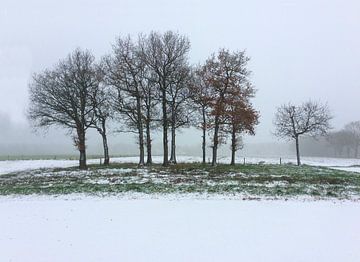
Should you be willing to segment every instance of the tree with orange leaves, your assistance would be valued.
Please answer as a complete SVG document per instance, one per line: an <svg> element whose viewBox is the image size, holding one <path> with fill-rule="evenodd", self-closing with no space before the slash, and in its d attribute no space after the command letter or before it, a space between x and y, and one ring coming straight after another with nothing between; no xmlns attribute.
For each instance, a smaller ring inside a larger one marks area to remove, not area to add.
<svg viewBox="0 0 360 262"><path fill-rule="evenodd" d="M255 91L251 84L249 77L251 72L247 68L247 64L250 58L246 56L245 51L241 51L231 52L225 49L220 49L217 54L213 54L206 62L203 68L205 78L205 82L208 87L208 95L210 108L209 127L213 130L212 161L212 165L216 165L217 159L217 151L220 144L225 142L229 125L234 127L234 135L238 134L246 130L253 132L253 126L257 124L258 114L251 106L249 99L254 96ZM234 145L236 145L236 139L234 139ZM244 121L248 119L252 121Z"/></svg>
<svg viewBox="0 0 360 262"><path fill-rule="evenodd" d="M242 148L242 134L246 133L252 135L256 134L254 128L258 123L259 113L254 109L252 105L249 101L249 97L252 97L254 92L253 88L249 87L248 91L238 95L231 98L227 101L227 105L226 116L227 120L224 126L224 132L231 136L231 143L230 147L231 151L231 165L235 165L235 157L236 151Z"/></svg>

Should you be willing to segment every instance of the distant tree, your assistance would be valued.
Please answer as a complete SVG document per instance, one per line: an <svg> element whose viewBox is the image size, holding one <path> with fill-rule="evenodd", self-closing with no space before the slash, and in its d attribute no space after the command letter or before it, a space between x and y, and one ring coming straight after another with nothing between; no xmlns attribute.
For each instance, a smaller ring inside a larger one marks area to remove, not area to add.
<svg viewBox="0 0 360 262"><path fill-rule="evenodd" d="M209 86L210 112L209 127L214 130L213 137L213 143L212 150L213 148L212 165L216 165L217 159L217 152L219 144L224 143L226 135L222 132L224 124L226 124L227 118L227 113L230 101L244 95L250 83L249 77L250 72L247 68L247 64L249 60L245 53L245 51L231 52L225 49L220 49L216 55L214 54L207 60L204 66L205 74L206 78L205 83Z"/></svg>
<svg viewBox="0 0 360 262"><path fill-rule="evenodd" d="M360 144L360 121L356 121L348 124L343 129L352 134L353 139L352 140L352 148L354 153L354 157L357 158L358 156L358 152Z"/></svg>
<svg viewBox="0 0 360 262"><path fill-rule="evenodd" d="M356 140L352 132L343 129L343 130L338 131L330 132L326 138L330 146L334 149L335 153L335 156L343 156L345 150L345 155L350 158L350 151L353 147L355 139Z"/></svg>
<svg viewBox="0 0 360 262"><path fill-rule="evenodd" d="M190 43L187 37L178 34L171 31L168 31L163 34L152 32L146 37L144 37L144 41L141 41L142 56L143 60L152 73L152 79L156 86L159 92L159 98L161 102L162 118L161 116L163 133L163 165L165 166L169 164L168 153L168 130L169 126L168 107L168 91L171 83L178 72L178 68L180 68L187 64L189 48L190 48Z"/></svg>
<svg viewBox="0 0 360 262"><path fill-rule="evenodd" d="M107 86L100 84L97 89L93 92L91 97L94 110L94 120L92 126L94 128L98 131L102 138L104 154L104 165L108 165L110 160L109 154L109 150L107 138L107 128L108 120L113 118L113 109L111 101L112 101L112 95L109 90Z"/></svg>
<svg viewBox="0 0 360 262"><path fill-rule="evenodd" d="M294 139L296 144L297 165L301 165L300 158L299 141L299 137L303 135L308 135L314 137L323 136L327 134L330 128L330 121L332 117L329 110L327 105L312 101L308 101L299 106L296 106L291 104L283 105L277 109L274 121L275 129L275 135L282 138L287 138Z"/></svg>
<svg viewBox="0 0 360 262"><path fill-rule="evenodd" d="M28 112L28 117L36 127L47 127L52 125L56 125L67 128L75 132L74 141L80 153L79 166L82 169L86 169L86 130L93 125L95 116L92 101L92 94L98 89L101 77L98 72L94 57L89 51L84 51L77 49L65 59L60 61L55 67L34 75L29 87L30 99L30 104Z"/></svg>

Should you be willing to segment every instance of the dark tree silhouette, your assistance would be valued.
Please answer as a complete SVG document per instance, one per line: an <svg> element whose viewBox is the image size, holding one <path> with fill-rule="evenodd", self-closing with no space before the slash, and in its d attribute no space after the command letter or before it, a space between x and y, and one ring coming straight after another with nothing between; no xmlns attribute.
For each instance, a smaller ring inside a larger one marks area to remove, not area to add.
<svg viewBox="0 0 360 262"><path fill-rule="evenodd" d="M103 68L105 76L105 82L110 86L115 88L117 95L114 100L114 110L120 114L121 118L124 118L127 133L128 132L136 132L138 137L139 151L139 165L145 165L144 154L144 118L143 114L144 98L144 85L147 85L147 80L145 76L146 67L140 55L140 50L136 44L134 44L130 37L128 37L123 39L119 37L113 48L113 54L104 58L103 61Z"/></svg>
<svg viewBox="0 0 360 262"><path fill-rule="evenodd" d="M152 75L152 79L159 91L159 97L161 102L162 116L163 140L163 164L164 166L168 165L168 130L169 126L168 107L168 90L170 85L178 71L177 69L182 67L187 64L188 56L190 45L188 38L180 35L171 31L168 31L163 34L152 32L147 37L143 37L143 41L141 41L142 56L143 60L151 71Z"/></svg>
<svg viewBox="0 0 360 262"><path fill-rule="evenodd" d="M157 129L158 125L157 123L159 112L158 107L159 99L157 99L157 89L152 80L151 73L147 68L144 76L145 82L142 86L143 94L143 106L145 130L146 144L147 152L147 156L146 165L152 165L152 137L151 130Z"/></svg>
<svg viewBox="0 0 360 262"><path fill-rule="evenodd" d="M86 130L93 125L95 116L91 96L98 89L101 78L94 61L94 56L88 51L84 51L77 49L65 59L60 61L54 68L46 70L44 72L34 75L29 87L30 99L30 104L28 112L28 116L35 127L47 127L53 125L61 126L69 129L75 132L74 141L80 153L79 165L81 169L86 169Z"/></svg>
<svg viewBox="0 0 360 262"><path fill-rule="evenodd" d="M167 91L168 95L169 118L169 122L171 133L171 152L169 162L175 164L176 164L176 133L177 129L189 126L191 120L192 115L192 111L190 105L190 86L192 81L192 77L191 70L189 66L185 66L176 68L177 72L174 76L171 82Z"/></svg>
<svg viewBox="0 0 360 262"><path fill-rule="evenodd" d="M194 119L195 119L194 123L197 128L201 129L202 133L202 163L205 164L206 162L206 139L207 129L209 125L208 120L210 113L211 103L212 97L211 99L210 89L207 82L206 71L204 68L199 66L195 70L190 88L191 98L193 103L192 104L194 111L198 113L193 114Z"/></svg>
<svg viewBox="0 0 360 262"><path fill-rule="evenodd" d="M327 104L322 104L317 102L309 101L297 106L291 104L283 105L277 109L274 121L275 128L275 135L282 138L287 138L294 139L296 145L297 165L301 165L300 158L299 141L299 137L303 135L308 135L314 137L323 136L327 134L330 129L330 121L332 118Z"/></svg>
<svg viewBox="0 0 360 262"><path fill-rule="evenodd" d="M102 84L94 92L91 97L94 110L94 121L92 127L98 131L102 138L104 154L104 165L108 165L110 160L109 154L109 150L107 136L107 124L109 120L113 118L113 108L111 103L112 99L112 95L107 87Z"/></svg>

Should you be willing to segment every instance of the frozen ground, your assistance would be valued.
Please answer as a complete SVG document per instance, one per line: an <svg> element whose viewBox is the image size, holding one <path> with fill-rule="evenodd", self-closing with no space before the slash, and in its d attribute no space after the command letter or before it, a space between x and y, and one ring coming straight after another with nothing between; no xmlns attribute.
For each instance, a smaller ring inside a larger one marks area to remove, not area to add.
<svg viewBox="0 0 360 262"><path fill-rule="evenodd" d="M355 262L360 261L360 227L359 223L360 207L359 202L301 201L252 201L224 200L198 200L189 198L175 201L165 198L153 199L139 198L134 200L114 197L102 198L78 196L70 196L57 198L33 196L18 198L0 197L0 224L1 230L0 239L1 261L188 261L317 261L336 262L340 261Z"/></svg>
<svg viewBox="0 0 360 262"><path fill-rule="evenodd" d="M7 160L3 161L0 161L0 175L12 172L16 172L34 169L45 168L54 168L69 167L78 165L78 161L74 160ZM301 163L316 166L326 166L347 171L360 172L360 159L327 158L311 157L303 157ZM262 157L246 157L245 159L246 163L257 163L261 162L273 164L279 163L280 158ZM138 157L121 157L117 158L112 158L110 162L123 163L129 162L138 163ZM191 156L178 156L178 162L188 162L201 161L201 157ZM296 158L282 158L282 163L296 163ZM153 159L155 163L162 163L162 156L155 156ZM219 162L224 163L230 163L230 158L220 157ZM87 161L90 164L100 163L100 159L91 159ZM243 163L244 159L243 157L239 157L236 163Z"/></svg>

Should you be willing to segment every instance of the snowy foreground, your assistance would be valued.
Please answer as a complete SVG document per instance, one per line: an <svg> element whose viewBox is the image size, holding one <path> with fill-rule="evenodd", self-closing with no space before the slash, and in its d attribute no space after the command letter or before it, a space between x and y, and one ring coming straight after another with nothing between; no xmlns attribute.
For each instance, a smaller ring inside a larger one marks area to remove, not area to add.
<svg viewBox="0 0 360 262"><path fill-rule="evenodd" d="M7 161L0 161L0 175L9 173L42 168L65 168L79 165L77 160L9 160ZM360 172L360 159L327 158L313 157L303 157L301 163L314 166L323 166L341 170L356 172ZM246 163L251 163L255 164L259 163L274 164L279 164L280 158L262 157L246 157L245 159ZM119 157L117 158L112 158L111 163L138 163L138 157ZM202 158L194 156L178 156L178 162L200 162ZM282 158L282 163L296 163L296 158ZM156 163L162 163L162 156L155 156L152 160ZM89 159L87 164L98 164L101 159ZM227 158L220 158L219 163L229 163L231 159ZM236 163L243 163L244 158L238 158Z"/></svg>
<svg viewBox="0 0 360 262"><path fill-rule="evenodd" d="M73 195L55 198L43 196L35 196L15 198L7 197L0 197L0 224L1 230L0 239L1 261L278 261L348 261L360 261L360 227L359 223L360 213L360 202L304 201L271 201L201 200L188 197L175 201L165 197L155 199L139 198L135 199L110 197L102 198Z"/></svg>
<svg viewBox="0 0 360 262"><path fill-rule="evenodd" d="M245 198L240 194L199 194L195 193L145 194L127 191L116 194L106 194L99 196L86 194L24 195L14 195L0 196L0 261L217 261L321 261L337 261L360 262L360 202L350 195L346 200L324 199L305 194L288 198L279 198L275 201L265 197ZM26 161L0 161L0 173L21 172L2 176L4 185L14 188L10 181L16 181L16 186L29 180L28 188L41 185L41 181L50 187L48 180L55 179L50 185L55 187L64 180L72 183L83 175L84 179L78 182L83 190L88 186L121 187L126 181L133 185L138 179L142 184L144 179L150 180L159 188L168 178L177 180L172 185L183 186L192 181L178 179L181 174L171 176L160 173L155 176L152 171L136 170L143 175L131 176L132 168L97 169L85 171L59 170L61 171L38 170L34 169L77 166L77 161L67 160L30 160ZM290 184L298 189L313 190L320 185L319 192L331 192L332 187L339 188L346 193L357 188L358 182L358 174L345 173L335 175L340 184L322 183L328 179L334 179L330 173L342 173L334 170L308 167L304 166L293 176L298 180ZM351 159L304 158L303 163L319 166L327 166L346 170L358 168L359 160ZM257 186L263 190L291 188L287 183L259 182L260 174L251 176ZM278 159L246 158L247 163L277 163ZM249 183L247 174L240 173L223 178L229 179L238 176L239 182ZM118 163L137 162L136 157L124 157L111 160ZM178 161L185 162L200 161L195 157L180 157ZM300 172L307 169L316 170L317 174L306 176ZM211 187L217 185L208 180L198 185ZM284 168L291 173L292 166L276 166L273 171ZM270 175L273 180L279 176L285 178L290 174ZM306 177L315 179L313 184L306 184ZM283 159L283 163L293 162L293 159ZM99 159L92 159L89 163L99 163ZM155 157L155 162L161 162L161 157ZM254 165L250 168L258 168L262 165ZM58 177L56 172L65 174ZM243 199L262 199L252 201ZM202 179L209 178L203 174ZM210 176L213 180L218 177ZM227 158L220 161L227 162Z"/></svg>

